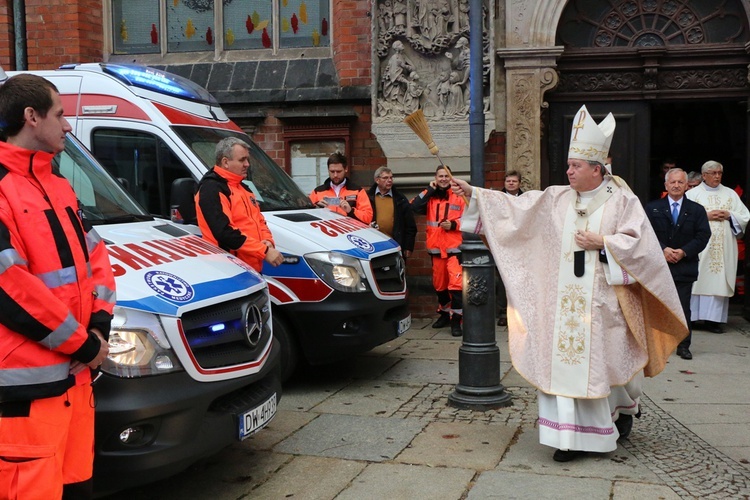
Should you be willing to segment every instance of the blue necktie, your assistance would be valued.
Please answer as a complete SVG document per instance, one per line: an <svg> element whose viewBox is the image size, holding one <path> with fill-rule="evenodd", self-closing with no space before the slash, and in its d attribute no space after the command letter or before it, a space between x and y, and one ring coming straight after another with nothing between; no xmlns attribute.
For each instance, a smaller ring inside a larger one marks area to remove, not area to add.
<svg viewBox="0 0 750 500"><path fill-rule="evenodd" d="M672 205L673 206L672 213L672 217L674 225L677 225L677 223L679 212L679 208L678 210L679 205L678 202L673 202Z"/></svg>

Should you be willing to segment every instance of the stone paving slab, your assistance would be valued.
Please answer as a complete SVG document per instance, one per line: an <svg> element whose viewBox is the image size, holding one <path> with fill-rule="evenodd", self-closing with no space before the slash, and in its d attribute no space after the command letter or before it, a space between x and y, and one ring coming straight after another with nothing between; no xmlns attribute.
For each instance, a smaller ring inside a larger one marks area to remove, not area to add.
<svg viewBox="0 0 750 500"><path fill-rule="evenodd" d="M378 416L389 417L421 390L421 385L379 380L368 380L364 381L357 381L342 389L312 409L317 413L342 414L369 416Z"/></svg>
<svg viewBox="0 0 750 500"><path fill-rule="evenodd" d="M361 416L323 414L293 435L283 441L275 447L273 451L298 455L309 455L378 462L392 459L406 447L423 428L425 424L418 420L389 417L385 418Z"/></svg>
<svg viewBox="0 0 750 500"><path fill-rule="evenodd" d="M469 469L449 468L397 464L370 464L352 483L349 487L336 497L336 500L370 500L405 499L456 500L460 499L476 472Z"/></svg>
<svg viewBox="0 0 750 500"><path fill-rule="evenodd" d="M676 403L658 402L659 406L680 422L689 427L695 424L732 423L745 423L750 430L750 413L747 405L735 404L680 403Z"/></svg>
<svg viewBox="0 0 750 500"><path fill-rule="evenodd" d="M327 500L335 498L337 494L346 488L362 471L366 467L366 463L349 460L307 456L298 456L278 470L270 479L252 491L246 498L274 500L288 498L295 498L309 500Z"/></svg>
<svg viewBox="0 0 750 500"><path fill-rule="evenodd" d="M269 450L278 443L304 426L318 416L315 413L277 409L277 413L273 420L260 432L253 435L246 441L248 447L258 450Z"/></svg>
<svg viewBox="0 0 750 500"><path fill-rule="evenodd" d="M623 481L615 481L612 496L612 500L648 500L652 499L665 500L679 500L680 496L676 494L673 490L666 486Z"/></svg>
<svg viewBox="0 0 750 500"><path fill-rule="evenodd" d="M391 354L406 359L415 359L446 360L457 361L459 349L461 345L460 341L455 339L451 340L439 340L434 338L432 339L423 339L413 340L393 350Z"/></svg>
<svg viewBox="0 0 750 500"><path fill-rule="evenodd" d="M426 427L421 434L417 435L410 445L396 457L396 461L404 463L448 467L467 468L479 471L494 469L500 461L516 432L517 426L488 425L464 423L451 423L433 422Z"/></svg>
<svg viewBox="0 0 750 500"><path fill-rule="evenodd" d="M455 384L458 379L458 362L446 360L412 359L402 359L396 364L383 374L382 378L386 380L417 383L426 384L430 383L447 384Z"/></svg>
<svg viewBox="0 0 750 500"><path fill-rule="evenodd" d="M466 498L470 500L478 500L494 498L506 500L534 500L556 498L565 498L574 499L579 498L602 499L609 499L612 486L609 480L584 477L567 477L547 475L542 476L530 473L499 470L497 471L483 472Z"/></svg>

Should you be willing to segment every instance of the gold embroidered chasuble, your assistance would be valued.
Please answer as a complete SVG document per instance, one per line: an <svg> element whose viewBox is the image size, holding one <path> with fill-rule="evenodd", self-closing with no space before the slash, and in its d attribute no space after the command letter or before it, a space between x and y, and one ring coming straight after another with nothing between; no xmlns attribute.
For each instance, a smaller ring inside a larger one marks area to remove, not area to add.
<svg viewBox="0 0 750 500"><path fill-rule="evenodd" d="M720 297L730 297L734 295L738 262L738 255L737 236L733 233L730 221L711 221L709 223L711 230L711 237L707 246L699 256L699 273L698 280L694 283L692 291L693 295L706 295ZM701 184L686 192L686 197L704 206L707 211L716 210L728 210L741 229L739 236L743 234L750 219L750 213L735 191L721 184L716 188L710 188L705 183Z"/></svg>
<svg viewBox="0 0 750 500"><path fill-rule="evenodd" d="M510 354L515 368L526 380L545 393L577 398L602 398L610 394L610 387L624 385L643 368L645 376L654 376L662 370L668 357L687 334L687 328L675 287L661 249L638 198L629 191L606 181L584 210L578 204L577 193L567 186L552 186L543 191L529 191L518 197L495 191L474 188L471 202L462 219L462 230L484 234L505 285L508 298L508 323ZM607 264L600 261L599 250L585 250L583 275L575 276L575 251L573 235L576 229L589 230L604 235Z"/></svg>

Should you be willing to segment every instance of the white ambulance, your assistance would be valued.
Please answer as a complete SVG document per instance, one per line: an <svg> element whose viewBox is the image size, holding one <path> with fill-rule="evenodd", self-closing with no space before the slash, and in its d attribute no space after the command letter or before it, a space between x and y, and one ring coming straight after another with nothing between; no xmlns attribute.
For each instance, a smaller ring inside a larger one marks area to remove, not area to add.
<svg viewBox="0 0 750 500"><path fill-rule="evenodd" d="M61 93L66 115L73 127L73 132L150 213L166 217L177 213L189 222L195 211L192 199L194 185L214 164L215 144L224 137L237 136L251 145L251 168L246 182L258 199L278 248L285 257L285 263L275 268L265 264L262 274L268 282L273 304L274 335L281 343L282 380L290 376L301 355L312 364L321 364L373 348L402 334L411 326L411 316L408 308L404 261L397 242L357 220L314 207L290 177L280 168L229 119L216 101L205 89L182 77L145 66L100 63L63 66L59 70L35 72L55 83ZM119 262L126 267L134 262Z"/></svg>
<svg viewBox="0 0 750 500"><path fill-rule="evenodd" d="M117 299L109 342L111 351L94 384L96 398L95 489L100 494L161 479L187 468L190 464L260 430L273 418L281 393L279 344L272 337L270 296L264 279L246 264L168 220L155 218L143 210L74 137L68 136L65 150L55 158L54 165L71 183L79 199L83 215L92 224L107 245L116 281Z"/></svg>

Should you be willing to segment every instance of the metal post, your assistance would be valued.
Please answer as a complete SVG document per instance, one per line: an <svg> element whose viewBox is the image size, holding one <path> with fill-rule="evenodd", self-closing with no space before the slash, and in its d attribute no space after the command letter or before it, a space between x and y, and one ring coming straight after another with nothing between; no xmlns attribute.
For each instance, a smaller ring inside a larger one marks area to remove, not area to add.
<svg viewBox="0 0 750 500"><path fill-rule="evenodd" d="M462 255L463 275L463 341L459 351L459 382L454 391L448 398L449 404L454 407L479 410L483 410L512 405L511 397L500 383L500 360L499 349L495 340L495 313L494 263L490 252L478 236L463 233ZM484 155L483 66L483 4L482 0L470 0L470 112L469 116L470 130L470 159L471 185L484 187Z"/></svg>

